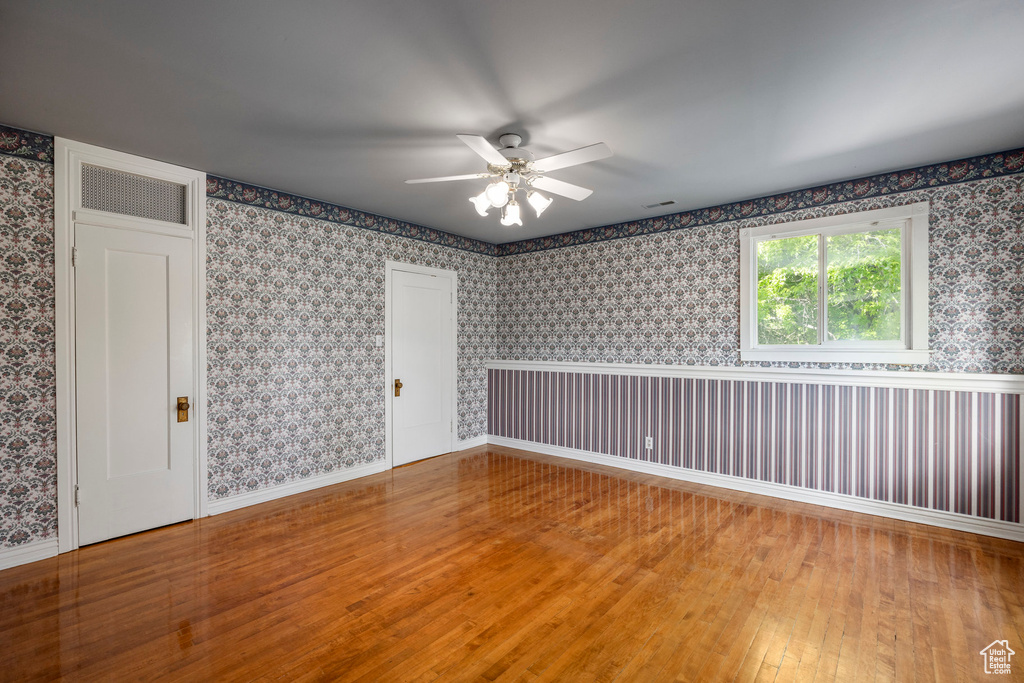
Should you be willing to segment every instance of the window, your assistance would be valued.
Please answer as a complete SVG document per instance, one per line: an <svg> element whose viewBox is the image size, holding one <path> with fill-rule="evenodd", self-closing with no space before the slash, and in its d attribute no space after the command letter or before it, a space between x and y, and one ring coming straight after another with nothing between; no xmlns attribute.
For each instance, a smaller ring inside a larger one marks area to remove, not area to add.
<svg viewBox="0 0 1024 683"><path fill-rule="evenodd" d="M790 361L919 364L928 363L927 336L928 332L928 202L905 206L741 230L741 359L753 361L774 360Z"/></svg>

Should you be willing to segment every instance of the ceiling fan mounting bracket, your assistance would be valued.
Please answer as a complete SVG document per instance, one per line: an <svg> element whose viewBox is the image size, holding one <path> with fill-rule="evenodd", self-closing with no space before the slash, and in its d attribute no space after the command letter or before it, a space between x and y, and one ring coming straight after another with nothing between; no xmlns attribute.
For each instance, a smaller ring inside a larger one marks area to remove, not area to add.
<svg viewBox="0 0 1024 683"><path fill-rule="evenodd" d="M516 148L522 143L522 138L520 135L512 133L505 133L498 137L499 144L506 148Z"/></svg>

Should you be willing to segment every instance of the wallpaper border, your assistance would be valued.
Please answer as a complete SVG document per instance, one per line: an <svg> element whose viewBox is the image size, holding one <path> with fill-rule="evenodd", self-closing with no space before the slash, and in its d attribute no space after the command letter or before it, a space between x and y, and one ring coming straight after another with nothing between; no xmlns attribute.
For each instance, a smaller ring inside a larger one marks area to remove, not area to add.
<svg viewBox="0 0 1024 683"><path fill-rule="evenodd" d="M399 236L470 252L499 257L535 252L716 224L752 217L780 214L796 210L963 183L983 179L1024 173L1024 147L1010 150L869 176L798 190L683 212L514 242L495 244L302 196L208 174L206 196ZM0 124L0 154L53 163L53 137Z"/></svg>
<svg viewBox="0 0 1024 683"><path fill-rule="evenodd" d="M498 245L498 256L508 256L716 224L747 218L779 214L802 209L838 204L861 199L885 196L991 178L1024 173L1024 147L1016 149L920 167L869 176L835 183L684 212Z"/></svg>
<svg viewBox="0 0 1024 683"><path fill-rule="evenodd" d="M54 159L54 138L51 136L0 124L0 154L18 157L32 160L53 163Z"/></svg>
<svg viewBox="0 0 1024 683"><path fill-rule="evenodd" d="M497 245L414 224L369 213L326 202L207 174L207 197L275 210L282 212L408 238L460 250L492 256L497 256Z"/></svg>

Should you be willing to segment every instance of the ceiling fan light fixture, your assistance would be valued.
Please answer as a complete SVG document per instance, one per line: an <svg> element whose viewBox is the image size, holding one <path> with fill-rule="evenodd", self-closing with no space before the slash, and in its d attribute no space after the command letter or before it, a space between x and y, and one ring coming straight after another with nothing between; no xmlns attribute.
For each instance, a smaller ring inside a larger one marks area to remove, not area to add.
<svg viewBox="0 0 1024 683"><path fill-rule="evenodd" d="M520 208L518 204L514 199L506 205L502 212L501 225L508 226L517 225L521 226L523 225L520 214Z"/></svg>
<svg viewBox="0 0 1024 683"><path fill-rule="evenodd" d="M488 212L492 205L485 190L478 195L469 199L474 205L479 215L484 217L488 216Z"/></svg>
<svg viewBox="0 0 1024 683"><path fill-rule="evenodd" d="M485 195L493 207L498 208L505 206L509 199L509 194L510 186L503 179L489 184L485 191Z"/></svg>
<svg viewBox="0 0 1024 683"><path fill-rule="evenodd" d="M540 217L543 212L549 207L553 200L540 194L535 191L530 191L527 195L527 200L536 212L537 217Z"/></svg>
<svg viewBox="0 0 1024 683"><path fill-rule="evenodd" d="M497 150L483 136L472 134L457 134L457 138L487 163L486 172L405 180L407 184L415 184L484 179L489 183L481 194L469 198L479 216L487 216L490 208L499 209L503 226L522 225L522 209L516 200L517 193L522 190L528 203L539 218L552 202L550 194L581 201L592 194L592 190L549 177L547 173L611 157L612 153L606 144L598 143L539 159L529 150L521 148L522 138L519 134L507 133L498 137L503 149ZM534 192L533 187L549 194L545 195Z"/></svg>

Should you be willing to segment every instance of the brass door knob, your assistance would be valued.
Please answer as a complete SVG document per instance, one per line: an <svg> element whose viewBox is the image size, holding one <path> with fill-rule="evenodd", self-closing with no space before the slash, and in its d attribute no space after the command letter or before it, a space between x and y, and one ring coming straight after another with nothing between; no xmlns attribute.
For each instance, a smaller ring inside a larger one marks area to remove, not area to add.
<svg viewBox="0 0 1024 683"><path fill-rule="evenodd" d="M188 422L188 412L191 407L187 397L177 397L177 422Z"/></svg>
<svg viewBox="0 0 1024 683"><path fill-rule="evenodd" d="M394 379L394 394L396 397L400 397L400 392L403 386L403 384L400 379Z"/></svg>

